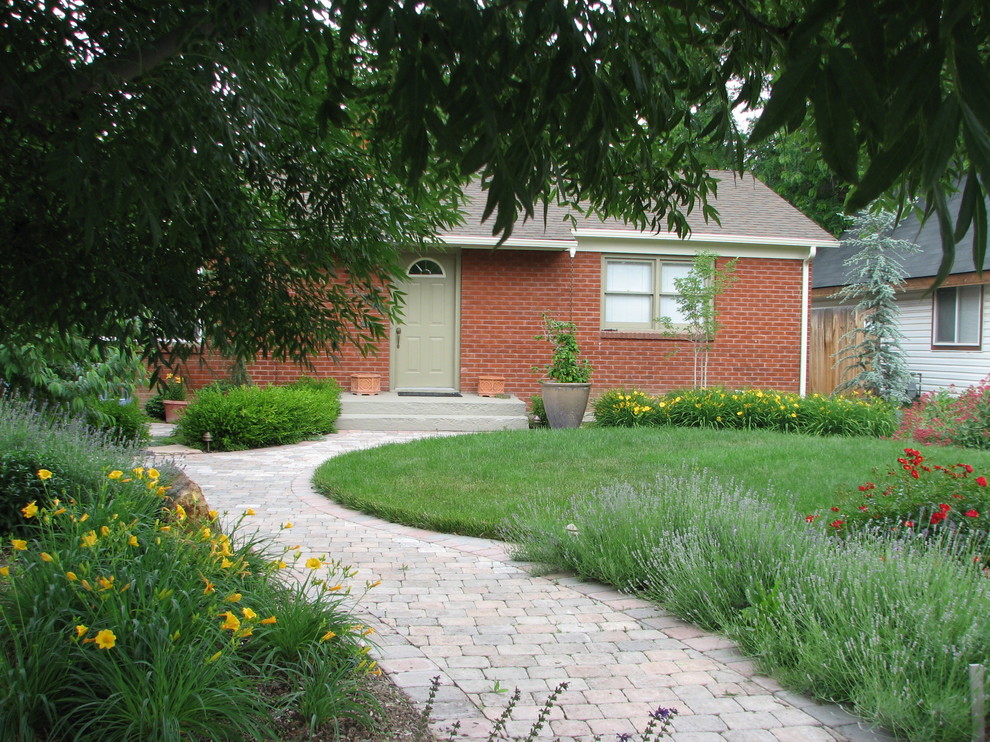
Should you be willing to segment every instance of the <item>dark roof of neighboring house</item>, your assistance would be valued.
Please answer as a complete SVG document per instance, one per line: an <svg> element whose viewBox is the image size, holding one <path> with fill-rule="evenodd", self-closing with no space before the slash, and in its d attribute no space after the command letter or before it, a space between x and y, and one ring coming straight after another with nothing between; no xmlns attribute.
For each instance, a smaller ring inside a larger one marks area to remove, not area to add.
<svg viewBox="0 0 990 742"><path fill-rule="evenodd" d="M932 216L923 226L912 212L891 232L893 238L913 242L921 248L921 252L901 254L901 263L910 278L935 277L942 258L942 243L937 218ZM843 263L857 251L856 247L845 242L853 236L847 232L840 247L820 249L814 258L813 288L826 288L844 285L849 282L847 275L849 270ZM957 244L952 274L975 272L972 254L973 232L972 227ZM954 223L961 200L961 192L951 195L948 204ZM984 271L990 269L990 251L983 264Z"/></svg>
<svg viewBox="0 0 990 742"><path fill-rule="evenodd" d="M739 175L730 171L710 171L718 180L716 205L722 225L714 221L705 222L698 207L687 217L693 233L718 236L782 238L814 242L833 241L833 237L751 174ZM542 205L536 204L536 218L517 223L511 235L512 239L555 240L574 240L568 208L550 204L544 225ZM448 237L491 237L492 216L486 223L480 222L487 196L475 182L465 192L468 197L462 208L465 223L448 232ZM618 230L641 231L637 227L616 219L602 220L594 216L578 217L577 226L583 230Z"/></svg>

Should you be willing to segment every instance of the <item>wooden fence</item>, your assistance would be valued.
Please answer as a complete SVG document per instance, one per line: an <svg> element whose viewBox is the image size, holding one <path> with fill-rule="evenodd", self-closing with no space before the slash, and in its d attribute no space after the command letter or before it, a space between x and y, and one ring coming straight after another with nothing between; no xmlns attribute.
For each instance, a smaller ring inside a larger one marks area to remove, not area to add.
<svg viewBox="0 0 990 742"><path fill-rule="evenodd" d="M811 313L808 393L830 394L841 383L855 376L855 371L847 361L836 367L836 355L849 341L841 341L845 334L861 326L862 315L855 308L847 307L814 308Z"/></svg>

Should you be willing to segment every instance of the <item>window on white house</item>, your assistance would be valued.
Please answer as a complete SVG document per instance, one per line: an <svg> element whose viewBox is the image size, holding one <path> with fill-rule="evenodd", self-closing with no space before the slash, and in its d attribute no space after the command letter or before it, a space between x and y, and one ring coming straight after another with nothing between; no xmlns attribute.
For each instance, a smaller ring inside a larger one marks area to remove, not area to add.
<svg viewBox="0 0 990 742"><path fill-rule="evenodd" d="M933 303L933 344L941 346L957 346L969 348L980 346L983 318L983 291L980 285L941 288L936 291Z"/></svg>
<svg viewBox="0 0 990 742"><path fill-rule="evenodd" d="M685 323L676 303L677 291L674 279L686 277L691 268L691 263L658 258L605 258L603 269L602 327L606 329L647 330L662 328L659 317L667 317L676 325Z"/></svg>

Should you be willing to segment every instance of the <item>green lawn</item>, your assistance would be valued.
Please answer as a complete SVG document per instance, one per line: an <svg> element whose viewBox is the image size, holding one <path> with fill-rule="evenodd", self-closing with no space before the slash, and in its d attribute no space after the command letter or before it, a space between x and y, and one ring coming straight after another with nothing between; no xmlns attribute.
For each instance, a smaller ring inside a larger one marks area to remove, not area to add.
<svg viewBox="0 0 990 742"><path fill-rule="evenodd" d="M576 430L511 431L429 439L346 454L325 462L313 476L316 488L342 504L395 521L440 531L480 536L497 536L499 523L538 497L558 503L613 482L651 483L659 473L706 468L721 478L732 479L771 498L783 511L805 514L830 507L842 491L854 490L862 482L884 476L909 442L866 438L818 437L761 431L734 431L685 428L584 428ZM990 452L934 447L923 451L931 462L945 465L965 461L982 473L990 471Z"/></svg>

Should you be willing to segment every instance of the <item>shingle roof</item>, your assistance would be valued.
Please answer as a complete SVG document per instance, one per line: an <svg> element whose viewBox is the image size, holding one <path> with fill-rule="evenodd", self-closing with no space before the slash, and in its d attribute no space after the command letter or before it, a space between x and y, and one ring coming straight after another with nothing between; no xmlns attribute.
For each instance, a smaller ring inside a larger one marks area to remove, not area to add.
<svg viewBox="0 0 990 742"><path fill-rule="evenodd" d="M922 226L913 212L900 222L891 233L892 238L913 242L922 249L917 253L900 254L901 263L910 278L932 277L936 275L942 258L942 243L937 219L933 216ZM820 250L815 257L813 275L813 288L825 288L842 286L849 282L848 274L850 269L844 266L844 261L855 253L858 248L846 242L854 236L847 232L840 247ZM969 273L975 271L972 254L973 231L971 228L957 244L952 274ZM961 193L956 193L947 201L954 223L961 201ZM990 271L990 252L988 252L982 269Z"/></svg>
<svg viewBox="0 0 990 742"><path fill-rule="evenodd" d="M833 237L751 174L739 175L730 171L710 171L719 180L715 203L722 224L711 221L706 223L698 208L687 217L694 234L741 237L764 237L770 239L807 240L811 242L833 241ZM541 205L537 207L536 218L517 222L512 233L513 239L574 241L569 209L552 204L547 208L545 224ZM487 196L476 182L465 190L466 199L462 208L464 223L447 233L448 241L455 242L457 237L490 237L492 218L486 223L480 222ZM601 220L593 216L579 217L576 225L583 230L626 230L639 233L638 227L616 219Z"/></svg>

